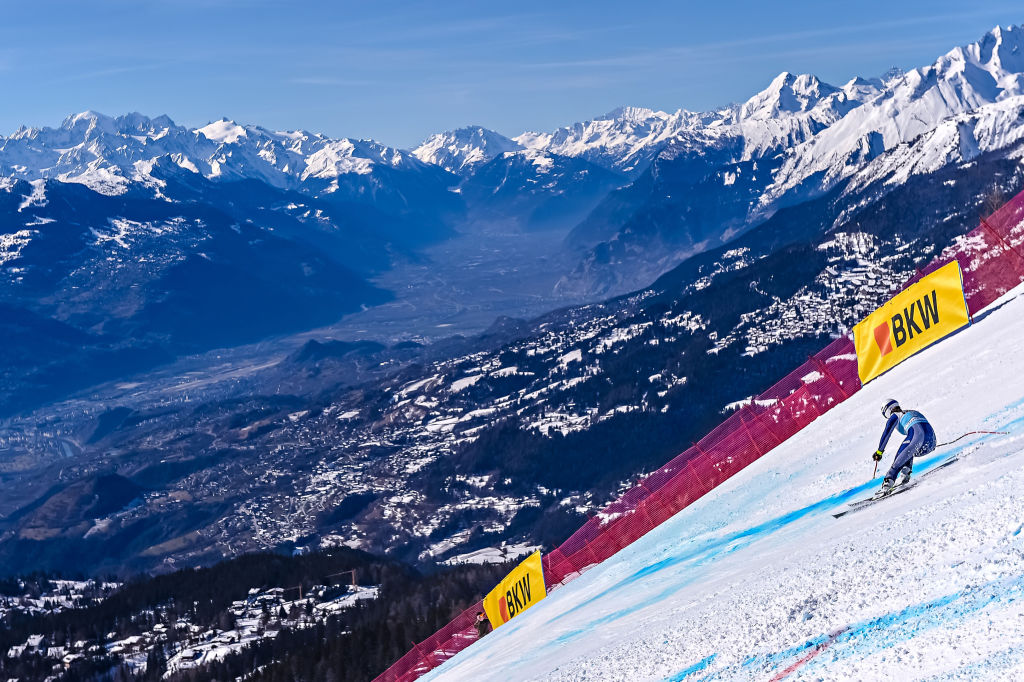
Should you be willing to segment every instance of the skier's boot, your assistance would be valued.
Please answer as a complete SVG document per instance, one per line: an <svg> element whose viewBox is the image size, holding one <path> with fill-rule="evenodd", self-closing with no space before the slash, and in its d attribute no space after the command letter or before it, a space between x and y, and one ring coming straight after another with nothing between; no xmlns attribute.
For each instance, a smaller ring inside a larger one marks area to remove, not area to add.
<svg viewBox="0 0 1024 682"><path fill-rule="evenodd" d="M901 471L902 476L899 482L899 486L906 485L910 480L912 471L909 466L905 466Z"/></svg>
<svg viewBox="0 0 1024 682"><path fill-rule="evenodd" d="M883 497L889 494L892 490L894 486L894 479L884 478L882 486L880 489L874 496L874 498L878 498Z"/></svg>

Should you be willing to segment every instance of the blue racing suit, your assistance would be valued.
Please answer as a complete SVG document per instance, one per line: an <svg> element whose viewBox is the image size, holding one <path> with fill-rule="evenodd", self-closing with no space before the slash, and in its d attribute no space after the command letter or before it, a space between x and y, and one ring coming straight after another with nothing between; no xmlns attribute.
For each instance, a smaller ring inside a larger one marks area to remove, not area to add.
<svg viewBox="0 0 1024 682"><path fill-rule="evenodd" d="M914 410L910 410L897 414L889 416L880 441L878 450L883 452L894 429L906 436L898 451L891 467L885 478L894 481L901 470L906 469L905 473L909 474L912 469L914 457L924 456L936 448L936 435L931 425L921 413Z"/></svg>

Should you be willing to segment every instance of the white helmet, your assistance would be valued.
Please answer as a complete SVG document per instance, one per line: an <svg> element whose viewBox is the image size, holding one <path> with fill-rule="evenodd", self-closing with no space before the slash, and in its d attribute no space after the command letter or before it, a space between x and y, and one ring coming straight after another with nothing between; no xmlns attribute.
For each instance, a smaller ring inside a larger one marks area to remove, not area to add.
<svg viewBox="0 0 1024 682"><path fill-rule="evenodd" d="M888 399L882 407L882 415L887 419L893 414L898 411L902 411L900 407L898 402L894 399Z"/></svg>

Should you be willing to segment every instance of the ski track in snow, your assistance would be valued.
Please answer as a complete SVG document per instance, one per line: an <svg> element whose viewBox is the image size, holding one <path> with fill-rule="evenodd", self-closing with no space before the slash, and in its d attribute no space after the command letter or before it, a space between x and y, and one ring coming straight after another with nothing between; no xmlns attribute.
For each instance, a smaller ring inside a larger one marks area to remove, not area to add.
<svg viewBox="0 0 1024 682"><path fill-rule="evenodd" d="M652 532L448 662L424 679L673 680L809 680L892 679L911 680L1024 679L1024 495L1024 287L1019 288L976 317L975 325L908 360ZM878 407L891 396L929 416L942 443L973 430L1008 431L1009 435L977 434L915 460L915 476L931 470L954 455L961 459L900 495L836 520L830 515L876 490L900 442L891 441L876 480L866 481L883 424Z"/></svg>

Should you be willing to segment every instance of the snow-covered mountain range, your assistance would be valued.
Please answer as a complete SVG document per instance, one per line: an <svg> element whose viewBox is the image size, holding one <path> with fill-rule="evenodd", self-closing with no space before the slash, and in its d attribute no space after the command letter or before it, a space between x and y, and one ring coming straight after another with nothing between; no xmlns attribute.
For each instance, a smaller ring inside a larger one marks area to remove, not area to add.
<svg viewBox="0 0 1024 682"><path fill-rule="evenodd" d="M256 126L243 126L223 118L195 130L180 126L164 115L152 119L136 112L114 118L90 111L67 117L58 128L22 128L7 138L0 138L0 164L4 175L29 180L49 178L67 182L78 182L106 195L124 194L132 182L159 188L163 181L154 171L158 168L179 170L219 180L258 179L280 188L310 187L319 193L337 192L339 179L346 175L365 176L386 169L407 172L421 172L429 168L410 153L369 140L335 139L304 131L272 131Z"/></svg>
<svg viewBox="0 0 1024 682"><path fill-rule="evenodd" d="M895 79L837 122L792 150L777 175L774 185L766 191L762 206L766 206L806 184L811 191L828 188L861 170L865 162L931 131L950 118L972 112L985 118L987 108L1004 103L1021 104L1019 98L1024 92L1024 27L997 28L978 42L951 50L928 66L912 70L900 79ZM974 126L964 126L953 143L960 160L968 160L980 150L987 151L1005 143L1005 137L983 129L983 135L975 136Z"/></svg>
<svg viewBox="0 0 1024 682"><path fill-rule="evenodd" d="M929 66L834 86L812 75L783 73L746 101L706 112L664 112L630 106L550 132L526 132L511 138L477 126L434 135L411 151L368 140L337 139L305 131L276 131L223 119L198 128L177 125L167 116L76 114L54 128L23 128L0 140L0 283L0 302L32 320L32 330L50 320L84 329L98 343L134 343L143 320L156 319L171 290L188 298L197 296L193 278L180 275L178 263L218 266L208 281L238 281L232 273L259 252L266 272L283 272L295 294L317 291L343 302L328 315L298 315L288 332L389 298L366 282L402 259L421 259L420 248L483 225L564 233L563 251L545 267L555 271L553 300L590 300L640 289L691 256L721 245L768 221L777 211L835 192L861 202L874 201L917 176L972 161L985 153L1015 157L1024 133L1024 27L996 28L974 43L951 50ZM182 326L162 325L153 343L178 342L208 324L181 319ZM118 281L151 282L132 291L113 287L104 263L119 263ZM308 296L281 306L296 312L319 311ZM257 301L233 301L235 310L252 310ZM30 334L24 336L26 360L35 346ZM314 272L331 274L309 287ZM103 324L112 315L130 326ZM258 239L238 239L251 231Z"/></svg>
<svg viewBox="0 0 1024 682"><path fill-rule="evenodd" d="M505 153L528 150L581 159L634 179L664 152L728 146L735 151L729 161L741 162L782 153L785 161L763 181L763 195L751 210L758 216L792 195L824 190L856 173L875 157L936 128L943 121L1024 95L1024 27L997 27L977 42L953 49L928 66L869 80L857 77L838 88L808 74L781 73L767 87L744 102L704 113L680 109L673 113L626 106L605 115L550 132L526 132L511 138L476 125L433 135L409 152L370 140L337 139L306 131L276 131L223 119L195 129L179 126L166 116L151 118L135 113L113 118L89 111L69 117L57 128L23 128L0 140L0 170L4 176L30 180L49 178L81 183L106 194L123 193L132 182L159 187L157 168L173 168L215 179L259 179L280 188L306 188L319 194L338 191L339 178L392 172L421 173L434 166L464 177ZM964 154L1003 142L999 135L964 142Z"/></svg>
<svg viewBox="0 0 1024 682"><path fill-rule="evenodd" d="M778 210L847 185L861 188L875 184L884 193L914 174L933 171L943 166L968 161L985 152L1007 149L1024 134L1022 75L1024 28L995 28L977 43L954 49L929 66L875 80L854 79L839 89L810 76L780 75L768 88L744 103L700 118L701 123L666 140L645 171L630 185L613 192L569 235L569 244L586 251L577 269L562 282L564 286L578 290L618 291L637 287L685 258L731 238L757 224Z"/></svg>

